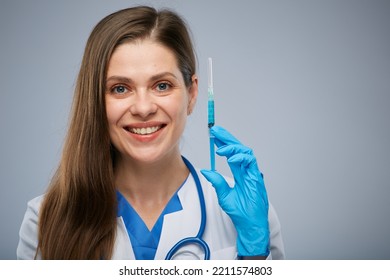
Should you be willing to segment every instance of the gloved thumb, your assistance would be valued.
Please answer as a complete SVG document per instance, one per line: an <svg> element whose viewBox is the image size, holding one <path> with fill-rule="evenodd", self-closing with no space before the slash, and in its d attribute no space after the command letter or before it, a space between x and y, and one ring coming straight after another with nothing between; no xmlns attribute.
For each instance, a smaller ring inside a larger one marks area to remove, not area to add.
<svg viewBox="0 0 390 280"><path fill-rule="evenodd" d="M215 189L217 194L218 199L220 202L224 200L231 190L231 188L223 177L222 175L217 172L203 169L200 171L205 178L210 182Z"/></svg>

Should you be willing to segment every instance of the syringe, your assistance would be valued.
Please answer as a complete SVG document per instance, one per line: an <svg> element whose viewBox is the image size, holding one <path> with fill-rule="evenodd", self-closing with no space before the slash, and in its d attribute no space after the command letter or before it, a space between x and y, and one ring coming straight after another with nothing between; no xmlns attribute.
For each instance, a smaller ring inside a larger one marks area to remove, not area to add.
<svg viewBox="0 0 390 280"><path fill-rule="evenodd" d="M212 64L212 59L208 57L208 121L210 149L210 156L211 170L215 172L215 137L211 135L210 131L211 127L213 127L215 123L214 108L214 98L213 85Z"/></svg>

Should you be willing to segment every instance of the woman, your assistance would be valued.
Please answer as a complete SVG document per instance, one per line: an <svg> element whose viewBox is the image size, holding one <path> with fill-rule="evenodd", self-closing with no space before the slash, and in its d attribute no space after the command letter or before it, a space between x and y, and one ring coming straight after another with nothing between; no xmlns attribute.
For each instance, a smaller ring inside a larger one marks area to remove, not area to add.
<svg viewBox="0 0 390 280"><path fill-rule="evenodd" d="M191 40L184 22L177 14L166 10L159 12L149 7L137 7L119 11L108 16L98 23L88 40L76 86L71 121L59 167L46 194L30 201L20 232L20 240L17 251L19 259L39 258L46 259L164 259L177 242L186 237L195 236L201 223L205 221L205 230L201 237L207 245L212 259L257 258L284 258L284 253L279 223L272 207L268 208L268 202L262 178L252 153L225 130L218 127L212 129L220 155L227 156L232 169L235 180L230 180L230 186L217 172L202 170L202 177L180 153L179 142L188 117L194 108L198 92L198 80L195 67L196 62ZM171 253L172 258L203 258L208 255L200 244L190 244ZM203 199L205 203L205 220L200 209ZM197 199L200 192L204 198Z"/></svg>

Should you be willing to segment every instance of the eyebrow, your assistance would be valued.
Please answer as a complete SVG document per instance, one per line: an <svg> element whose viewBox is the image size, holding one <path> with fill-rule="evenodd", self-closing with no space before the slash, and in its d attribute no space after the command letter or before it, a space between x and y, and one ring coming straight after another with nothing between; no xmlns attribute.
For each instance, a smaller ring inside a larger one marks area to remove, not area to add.
<svg viewBox="0 0 390 280"><path fill-rule="evenodd" d="M133 81L132 79L127 77L121 76L112 76L108 78L107 77L106 83L113 81L123 83L132 83ZM153 81L158 80L167 76L169 76L177 80L179 80L177 76L170 72L163 72L152 76L149 80L149 81Z"/></svg>
<svg viewBox="0 0 390 280"><path fill-rule="evenodd" d="M113 76L109 77L106 81L106 83L108 83L112 81L116 82L125 83L130 83L133 81L130 79L125 77L119 76Z"/></svg>

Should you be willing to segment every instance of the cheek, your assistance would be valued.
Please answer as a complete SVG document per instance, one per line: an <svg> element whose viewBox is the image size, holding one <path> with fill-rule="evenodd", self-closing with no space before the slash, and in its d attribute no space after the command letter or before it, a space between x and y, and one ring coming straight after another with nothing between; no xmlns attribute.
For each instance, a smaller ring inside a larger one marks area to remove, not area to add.
<svg viewBox="0 0 390 280"><path fill-rule="evenodd" d="M185 121L185 120L187 116L187 105L188 99L182 96L174 98L173 98L165 103L165 107L169 113L169 114L173 120L174 119L177 121Z"/></svg>
<svg viewBox="0 0 390 280"><path fill-rule="evenodd" d="M113 125L117 124L123 114L124 111L123 104L120 103L122 102L116 102L111 100L107 100L106 98L106 111L107 119L111 130Z"/></svg>
<svg viewBox="0 0 390 280"><path fill-rule="evenodd" d="M111 126L115 117L115 109L114 111L111 105L110 107L110 105L106 103L106 111L107 119L110 127L111 129Z"/></svg>

